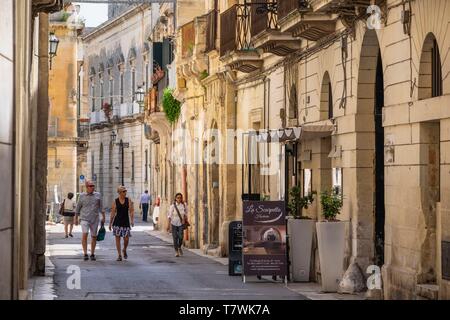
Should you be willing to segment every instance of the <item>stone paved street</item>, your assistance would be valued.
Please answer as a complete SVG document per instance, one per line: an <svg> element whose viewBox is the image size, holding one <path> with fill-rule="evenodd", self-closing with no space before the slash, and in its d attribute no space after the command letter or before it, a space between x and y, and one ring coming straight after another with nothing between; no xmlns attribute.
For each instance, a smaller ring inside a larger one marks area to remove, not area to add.
<svg viewBox="0 0 450 320"><path fill-rule="evenodd" d="M74 238L64 239L63 225L47 226L48 238L48 253L50 260L54 266L54 293L55 299L184 299L242 300L240 299L296 300L307 299L302 295L286 287L282 282L276 283L266 280L243 283L240 277L229 277L227 266L211 259L204 257L185 249L183 257L176 258L171 244L149 234L152 229L150 224L137 223L133 231L128 252L129 257L127 261L116 262L117 255L112 235L108 231L105 241L99 243L96 253L98 261L82 261L81 239L80 226L74 228ZM81 290L69 290L66 285L68 277L72 275L67 273L68 266L79 266L81 273Z"/></svg>

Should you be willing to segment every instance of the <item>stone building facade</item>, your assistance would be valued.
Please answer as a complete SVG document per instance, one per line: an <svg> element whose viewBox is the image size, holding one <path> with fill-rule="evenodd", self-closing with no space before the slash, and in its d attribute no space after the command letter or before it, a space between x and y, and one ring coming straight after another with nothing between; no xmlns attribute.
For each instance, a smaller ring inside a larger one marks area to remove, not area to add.
<svg viewBox="0 0 450 320"><path fill-rule="evenodd" d="M83 162L79 154L82 149L81 143L87 138L85 130L78 130L85 128L87 123L83 123L80 117L78 87L78 75L80 70L79 55L80 43L79 38L84 27L82 21L78 18L77 7L70 4L63 11L50 15L50 32L54 33L59 40L57 56L53 58L50 73L49 95L50 101L49 119L48 172L47 180L48 202L60 202L70 192L75 194L80 191L78 187L79 175L78 168L82 166Z"/></svg>
<svg viewBox="0 0 450 320"><path fill-rule="evenodd" d="M148 188L149 178L149 163L150 159L149 150L150 141L145 139L143 122L144 106L139 104L136 99L136 92L139 87L148 88L148 80L151 73L150 48L146 36L150 33L151 13L149 4L144 4L139 6L133 6L83 36L84 51L82 101L82 109L90 114L90 133L87 157L87 178L95 180L97 191L102 193L105 207L109 208L117 195L116 188L123 183L128 189L128 196L138 203L141 194Z"/></svg>
<svg viewBox="0 0 450 320"><path fill-rule="evenodd" d="M178 129L188 129L191 141L184 141L184 152L202 160L195 164L186 164L175 170L183 174L191 210L190 245L203 248L213 254L227 255L227 226L229 221L242 218L242 199L251 194L269 200L289 200L289 189L296 184L318 192L333 189L342 193L344 202L339 219L347 222L345 270L351 263L357 263L363 272L371 265L381 266L384 299L449 298L448 266L449 214L447 199L447 131L450 64L448 60L450 7L447 1L371 1L354 3L350 1L279 1L275 11L269 6L262 10L243 1L205 1L195 9L192 16L184 13L185 21L177 21L176 52L177 87L174 94L182 103L181 114L176 124L165 128L170 137ZM230 144L219 144L215 151L209 147L218 139L225 141L225 129L242 130L244 145L248 136L255 135L257 148L267 148L273 157L268 164L250 161L250 154L243 149L243 164L222 161L231 149L239 155L238 137ZM314 241L312 281L320 282L321 276L317 245ZM319 198L304 214L318 221L323 219ZM282 143L268 143L267 137L278 132L291 135ZM264 167L270 169L268 175L259 174ZM212 158L222 159L219 164L206 160ZM172 136L171 141L180 142L180 137ZM219 136L215 138L213 129L219 129Z"/></svg>
<svg viewBox="0 0 450 320"><path fill-rule="evenodd" d="M179 192L183 193L185 201L187 201L190 214L194 215L197 209L194 205L195 193L188 189L193 184L187 181L188 172L186 166L180 164L173 156L174 147L172 134L177 125L168 121L162 105L164 90L169 89L175 90L177 86L177 62L175 58L176 46L176 26L187 22L198 14L199 10L203 5L201 1L182 0L177 2L176 9L173 3L152 4L153 19L151 31L147 37L151 40L152 52L152 70L151 85L148 93L146 113L147 138L151 140L150 155L151 159L150 168L151 181L149 189L154 199L159 197L161 201L160 210L160 226L167 227L167 212L174 199L174 195ZM185 231L185 238L187 242L196 240Z"/></svg>
<svg viewBox="0 0 450 320"><path fill-rule="evenodd" d="M48 95L48 48L49 36L48 13L61 10L63 5L62 1L26 0L22 1L3 0L0 17L2 24L0 32L0 71L3 79L0 87L2 116L0 120L0 179L2 183L0 189L3 196L2 208L0 212L0 271L0 299L27 299L30 292L28 286L29 277L36 274L43 274L45 267L45 251L46 189L48 110L49 106Z"/></svg>

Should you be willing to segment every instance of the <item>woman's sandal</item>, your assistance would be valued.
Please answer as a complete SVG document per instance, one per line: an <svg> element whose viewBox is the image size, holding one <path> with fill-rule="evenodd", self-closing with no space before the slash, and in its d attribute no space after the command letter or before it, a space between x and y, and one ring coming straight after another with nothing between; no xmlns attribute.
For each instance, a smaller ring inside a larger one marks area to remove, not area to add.
<svg viewBox="0 0 450 320"><path fill-rule="evenodd" d="M128 257L127 253L124 249L123 251L123 255L124 259L127 259Z"/></svg>
<svg viewBox="0 0 450 320"><path fill-rule="evenodd" d="M122 256L119 256L116 261L122 261Z"/></svg>

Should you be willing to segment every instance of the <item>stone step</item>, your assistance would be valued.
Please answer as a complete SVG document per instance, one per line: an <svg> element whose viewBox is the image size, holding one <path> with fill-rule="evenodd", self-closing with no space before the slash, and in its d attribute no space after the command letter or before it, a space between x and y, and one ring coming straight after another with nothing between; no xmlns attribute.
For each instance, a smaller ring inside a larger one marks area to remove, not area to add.
<svg viewBox="0 0 450 320"><path fill-rule="evenodd" d="M419 300L438 300L439 286L435 284L417 284L416 287L416 299Z"/></svg>

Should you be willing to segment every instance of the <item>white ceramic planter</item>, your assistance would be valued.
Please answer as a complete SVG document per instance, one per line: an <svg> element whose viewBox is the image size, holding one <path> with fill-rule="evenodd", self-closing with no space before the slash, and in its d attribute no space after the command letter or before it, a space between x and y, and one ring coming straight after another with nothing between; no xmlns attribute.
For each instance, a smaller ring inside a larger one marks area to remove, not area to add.
<svg viewBox="0 0 450 320"><path fill-rule="evenodd" d="M288 219L288 228L290 252L291 269L293 281L302 282L309 282L311 254L312 246L312 240L315 221L314 220L296 219Z"/></svg>
<svg viewBox="0 0 450 320"><path fill-rule="evenodd" d="M345 230L346 222L317 222L316 225L317 230L318 246L321 272L322 288L323 292L337 292L339 284L344 272L343 268L345 245Z"/></svg>

